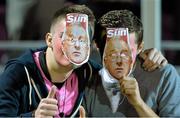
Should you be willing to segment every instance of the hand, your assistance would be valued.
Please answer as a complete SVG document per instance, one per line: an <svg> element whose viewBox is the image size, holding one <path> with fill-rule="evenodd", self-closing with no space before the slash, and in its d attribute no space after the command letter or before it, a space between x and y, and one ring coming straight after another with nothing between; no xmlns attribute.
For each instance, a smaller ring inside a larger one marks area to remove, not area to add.
<svg viewBox="0 0 180 118"><path fill-rule="evenodd" d="M148 49L140 53L140 57L144 60L144 62L142 66L143 66L145 70L150 71L152 71L156 69L156 68L160 68L166 65L168 62L164 56L163 56L161 52L154 48L150 49Z"/></svg>
<svg viewBox="0 0 180 118"><path fill-rule="evenodd" d="M129 77L124 77L119 80L119 81L121 92L124 96L126 96L130 104L132 104L134 107L142 104L142 99L140 95L139 88L138 84L135 78Z"/></svg>
<svg viewBox="0 0 180 118"><path fill-rule="evenodd" d="M80 115L79 118L85 118L86 114L85 115L85 110L83 106L80 106L79 111Z"/></svg>
<svg viewBox="0 0 180 118"><path fill-rule="evenodd" d="M137 112L140 118L141 117L149 117L158 118L158 115L144 102L140 95L139 88L138 84L135 78L127 77L123 77L123 78L119 80L120 86L120 87L122 94L126 96L128 100L128 101L134 108Z"/></svg>
<svg viewBox="0 0 180 118"><path fill-rule="evenodd" d="M39 104L37 110L35 112L35 117L42 118L48 117L49 118L54 118L52 117L58 114L58 107L57 103L58 103L56 99L55 100L56 88L55 86L52 86L51 90L50 90L48 95L47 97L42 99Z"/></svg>

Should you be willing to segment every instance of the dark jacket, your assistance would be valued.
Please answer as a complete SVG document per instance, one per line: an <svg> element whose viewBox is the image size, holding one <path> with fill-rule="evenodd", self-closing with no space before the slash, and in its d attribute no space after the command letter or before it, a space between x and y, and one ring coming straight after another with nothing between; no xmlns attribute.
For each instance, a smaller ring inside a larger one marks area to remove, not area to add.
<svg viewBox="0 0 180 118"><path fill-rule="evenodd" d="M36 51L46 51L46 47L41 49L35 50L30 50L18 58L16 59L10 60L7 64L4 71L0 77L0 116L26 116L30 117L32 116L32 112L37 108L40 101L40 99L35 88L37 88L38 92L42 98L43 98L47 97L48 93L48 91L39 70L36 65L33 58L32 54ZM79 85L79 95L75 104L75 106L72 111L71 116L75 114L78 110L78 108L82 101L82 97L84 93L84 89L86 85L88 80L91 76L93 71L98 71L99 68L100 67L91 61L88 61L90 62L84 64L80 67L74 70L78 77ZM27 72L25 71L25 67L27 68ZM28 76L29 73L29 78Z"/></svg>

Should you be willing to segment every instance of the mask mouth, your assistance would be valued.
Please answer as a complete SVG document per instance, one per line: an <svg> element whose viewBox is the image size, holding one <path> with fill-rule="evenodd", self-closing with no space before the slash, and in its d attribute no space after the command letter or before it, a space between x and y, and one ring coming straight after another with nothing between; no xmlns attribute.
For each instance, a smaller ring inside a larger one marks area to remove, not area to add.
<svg viewBox="0 0 180 118"><path fill-rule="evenodd" d="M82 53L78 51L76 51L72 53L76 54L80 54Z"/></svg>
<svg viewBox="0 0 180 118"><path fill-rule="evenodd" d="M115 70L119 72L121 72L125 69L117 67Z"/></svg>
<svg viewBox="0 0 180 118"><path fill-rule="evenodd" d="M81 56L81 52L76 52L78 51L74 52L73 51L73 55L76 57L80 57Z"/></svg>

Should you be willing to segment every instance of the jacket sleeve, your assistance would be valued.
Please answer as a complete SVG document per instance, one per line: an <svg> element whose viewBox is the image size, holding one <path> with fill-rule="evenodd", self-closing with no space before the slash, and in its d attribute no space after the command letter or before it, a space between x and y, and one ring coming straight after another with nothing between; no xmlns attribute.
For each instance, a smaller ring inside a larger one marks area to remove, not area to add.
<svg viewBox="0 0 180 118"><path fill-rule="evenodd" d="M31 111L31 112L20 114L21 117L35 117L34 111Z"/></svg>
<svg viewBox="0 0 180 118"><path fill-rule="evenodd" d="M165 69L163 71L165 72L162 75L163 78L161 87L159 97L158 95L159 115L165 117L171 116L169 117L180 117L180 78L175 68L171 65L167 65Z"/></svg>
<svg viewBox="0 0 180 118"><path fill-rule="evenodd" d="M6 67L4 71L0 77L0 116L7 117L17 116L21 114L20 111L22 111L23 108L21 107L23 103L22 96L24 96L20 93L22 93L22 89L24 85L25 79L24 79L26 76L24 68L25 67L21 64L12 64L7 67Z"/></svg>

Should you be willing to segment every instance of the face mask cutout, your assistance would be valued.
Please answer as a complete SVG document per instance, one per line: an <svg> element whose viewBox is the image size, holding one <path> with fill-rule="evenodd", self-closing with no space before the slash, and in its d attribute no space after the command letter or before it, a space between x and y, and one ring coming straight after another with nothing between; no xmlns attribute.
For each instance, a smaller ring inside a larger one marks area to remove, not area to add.
<svg viewBox="0 0 180 118"><path fill-rule="evenodd" d="M128 28L106 28L106 34L107 34L106 38L106 42L103 55L103 65L112 77L119 79L123 77L124 76L129 76L130 72L131 73L133 65L133 56L130 43Z"/></svg>
<svg viewBox="0 0 180 118"><path fill-rule="evenodd" d="M88 16L85 14L74 13L70 13L66 15L66 25L62 38L62 50L64 54L69 61L75 65L79 66L87 62L89 58L90 52L90 41L88 29Z"/></svg>

